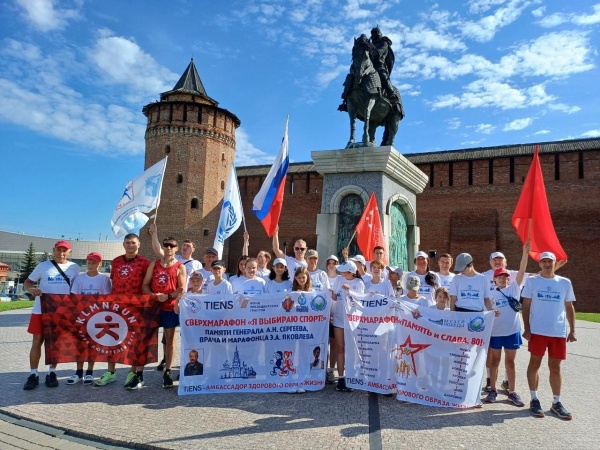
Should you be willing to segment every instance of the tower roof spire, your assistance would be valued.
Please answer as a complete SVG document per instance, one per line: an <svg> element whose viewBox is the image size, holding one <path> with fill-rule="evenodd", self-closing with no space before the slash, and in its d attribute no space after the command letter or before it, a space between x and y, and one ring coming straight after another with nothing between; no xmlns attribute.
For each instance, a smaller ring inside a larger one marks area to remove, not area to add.
<svg viewBox="0 0 600 450"><path fill-rule="evenodd" d="M172 90L161 94L162 95L180 92L189 94L198 95L207 99L216 105L219 103L208 96L196 68L193 57L192 57L189 64L180 78Z"/></svg>

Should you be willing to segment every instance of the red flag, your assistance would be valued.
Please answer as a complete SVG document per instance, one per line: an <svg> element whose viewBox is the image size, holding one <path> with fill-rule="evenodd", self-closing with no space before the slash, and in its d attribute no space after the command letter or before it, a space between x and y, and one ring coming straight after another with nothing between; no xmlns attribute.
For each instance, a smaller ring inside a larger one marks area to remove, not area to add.
<svg viewBox="0 0 600 450"><path fill-rule="evenodd" d="M531 244L530 255L538 262L540 254L545 251L550 251L554 253L558 261L567 260L567 256L560 243L555 231L549 209L538 152L540 146L536 146L531 166L526 177L521 194L512 217L512 224L523 244L530 238Z"/></svg>
<svg viewBox="0 0 600 450"><path fill-rule="evenodd" d="M374 247L379 246L386 248L377 202L374 193L372 193L361 217L356 227L357 237L357 244L362 254L369 260L373 260L373 251ZM387 255L387 250L385 254Z"/></svg>

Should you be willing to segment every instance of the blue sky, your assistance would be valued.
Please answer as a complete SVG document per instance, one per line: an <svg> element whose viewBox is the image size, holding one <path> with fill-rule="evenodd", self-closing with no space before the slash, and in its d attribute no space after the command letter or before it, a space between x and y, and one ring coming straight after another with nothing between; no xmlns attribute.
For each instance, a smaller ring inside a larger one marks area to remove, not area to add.
<svg viewBox="0 0 600 450"><path fill-rule="evenodd" d="M141 107L158 99L160 93L172 88L193 57L208 95L239 117L242 123L237 132L237 165L270 164L279 149L286 115L290 116L289 129L290 157L294 162L309 161L311 151L344 148L350 132L347 115L337 111L344 78L349 68L352 40L377 24L392 41L397 61L391 78L403 95L406 117L401 123L395 146L402 154L600 136L598 70L600 1L482 0L441 1L377 0L193 1L5 0L0 3L0 137L3 187L0 230L47 236L88 239L111 237L110 219L126 182L143 172L145 118Z"/></svg>

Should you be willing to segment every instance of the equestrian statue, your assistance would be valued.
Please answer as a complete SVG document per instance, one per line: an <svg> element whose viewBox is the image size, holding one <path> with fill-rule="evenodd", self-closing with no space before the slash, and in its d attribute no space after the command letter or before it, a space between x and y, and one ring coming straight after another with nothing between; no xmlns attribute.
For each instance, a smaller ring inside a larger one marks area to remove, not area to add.
<svg viewBox="0 0 600 450"><path fill-rule="evenodd" d="M349 73L346 78L342 95L343 102L337 109L348 112L350 120L350 137L346 148L375 146L375 132L378 126L385 126L381 146L393 146L400 120L404 117L404 112L400 93L391 83L389 78L395 61L395 57L391 47L392 42L388 37L384 36L378 26L371 30L370 40L363 33L359 38L355 38L352 53L352 62ZM356 117L364 122L363 136L362 141L355 142L355 129Z"/></svg>

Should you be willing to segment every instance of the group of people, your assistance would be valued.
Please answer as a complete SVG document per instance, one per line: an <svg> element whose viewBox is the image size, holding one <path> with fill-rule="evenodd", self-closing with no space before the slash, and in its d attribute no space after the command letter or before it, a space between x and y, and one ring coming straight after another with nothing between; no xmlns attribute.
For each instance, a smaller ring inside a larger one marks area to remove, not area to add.
<svg viewBox="0 0 600 450"><path fill-rule="evenodd" d="M421 250L415 254L413 270L405 274L402 268L386 265L384 247L374 247L371 262L362 255L349 256L347 248L342 251L343 262L334 254L326 258L325 270L318 269L319 255L300 238L293 245L294 256L288 256L280 247L278 229L274 233L272 247L275 257L271 265L270 251L262 250L254 257L248 256L249 234L244 232L244 246L234 274L227 279L227 267L213 247L204 250L203 263L193 258L195 247L192 241L184 240L181 245L172 236L159 240L157 227L153 223L149 228L156 260L151 261L139 254L140 240L136 234L125 235L123 245L126 253L112 260L110 275L99 273L102 256L94 251L86 257L87 272L80 274L78 265L67 260L72 246L62 239L55 244L51 260L40 263L24 283L25 289L36 297L28 330L33 335L30 357L31 372L24 386L25 390L35 389L39 383L38 368L43 341L40 295L45 294L148 294L161 303L160 324L163 329L163 359L156 369L163 371L163 388L173 387L171 371L175 349L175 330L179 323L179 299L187 292L199 294L239 294L248 295L294 291L327 291L334 302L330 322L329 362L326 377L327 383L336 384L334 372L338 372L336 390L344 392L352 391L345 384L344 301L349 291L378 294L427 307L459 312L493 310L495 316L487 360L488 372L485 402L496 402L499 367L503 348L506 374L501 386L514 405L521 407L525 404L516 392L515 356L524 338L529 341L530 358L527 375L531 395L530 410L535 417L543 417L544 413L537 395L540 365L547 351L553 397L551 412L565 420L573 418L561 403L561 362L566 359L566 343L576 341L575 333L574 294L570 280L555 273L561 264L551 252L542 252L539 262L540 271L536 274L526 274L530 244L525 243L518 271L508 270L505 255L497 251L489 256L490 269L483 273L476 272L471 254L461 252L455 260L446 252L437 257L438 272L431 270L429 255ZM67 384L83 383L104 386L116 381L115 364L111 363L99 379L93 377L94 361L89 361L84 375L84 361L78 361L76 373L67 379ZM125 388L134 390L144 386L143 366L133 365L125 381ZM49 387L59 386L54 364L46 375L45 384Z"/></svg>

